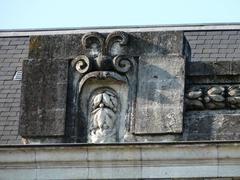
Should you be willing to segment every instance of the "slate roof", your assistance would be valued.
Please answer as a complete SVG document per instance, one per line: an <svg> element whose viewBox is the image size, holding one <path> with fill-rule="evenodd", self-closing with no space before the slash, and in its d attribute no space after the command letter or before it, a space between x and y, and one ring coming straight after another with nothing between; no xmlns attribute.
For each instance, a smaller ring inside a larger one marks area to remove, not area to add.
<svg viewBox="0 0 240 180"><path fill-rule="evenodd" d="M240 60L240 30L230 30L226 31L222 30L220 31L199 31L185 32L185 36L186 36L190 44L192 52L192 56L191 60L194 61L227 61Z"/></svg>
<svg viewBox="0 0 240 180"><path fill-rule="evenodd" d="M3 35L0 38L0 144L17 144L21 143L21 139L18 135L18 126L20 106L21 85L21 81L12 79L17 71L21 70L21 64L23 59L27 59L28 53L28 39L29 41L28 33L23 33L23 35L12 35L8 37ZM192 53L191 61L233 61L240 60L240 29L228 30L212 30L208 28L205 30L199 26L199 30L190 30L186 27L185 35L190 44ZM184 27L181 28L184 30Z"/></svg>
<svg viewBox="0 0 240 180"><path fill-rule="evenodd" d="M28 54L28 37L1 37L0 40L0 144L15 144L20 143L20 138L18 135L18 126L20 106L21 81L14 81L13 78L16 71L21 70L21 64L22 60L27 58Z"/></svg>

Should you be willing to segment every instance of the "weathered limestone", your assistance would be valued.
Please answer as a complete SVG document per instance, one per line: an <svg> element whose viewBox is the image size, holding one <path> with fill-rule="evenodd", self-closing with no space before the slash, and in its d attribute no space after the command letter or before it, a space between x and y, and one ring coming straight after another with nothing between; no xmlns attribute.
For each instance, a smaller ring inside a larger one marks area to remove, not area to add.
<svg viewBox="0 0 240 180"><path fill-rule="evenodd" d="M148 134L171 133L182 133L183 117L183 99L184 95L185 75L185 59L181 55L177 54L170 56L141 57L139 62L139 66L138 77L140 77L138 83L138 90L137 88L138 97L136 103L136 112L135 133L140 134Z"/></svg>
<svg viewBox="0 0 240 180"><path fill-rule="evenodd" d="M108 34L106 38L101 34L97 33L88 33L84 35L81 40L81 43L84 50L84 55L80 55L72 61L73 73L75 70L79 72L79 76L72 75L75 80L72 82L77 82L74 89L71 91L79 93L79 99L76 106L79 111L80 117L78 118L83 125L81 129L77 128L78 133L80 130L86 134L87 142L92 143L108 143L124 141L124 135L129 132L127 128L130 122L132 121L130 115L133 111L135 99L136 80L137 64L133 56L128 55L127 50L127 46L129 42L129 36L123 32L115 32ZM84 137L80 137L84 141Z"/></svg>
<svg viewBox="0 0 240 180"><path fill-rule="evenodd" d="M190 54L189 47L182 32L140 32L127 33L119 31L106 34L94 32L76 35L38 36L30 38L30 60L24 64L23 81L23 89L22 112L20 124L20 134L30 142L47 142L52 143L55 137L57 143L62 137L64 142L82 142L97 143L130 142L141 141L152 134L159 138L163 134L169 133L174 137L178 137L183 131L183 117L185 78L185 63ZM54 63L56 67L61 67L55 72L45 68ZM56 88L52 88L50 93L46 94L46 90L53 85L50 84L56 84ZM39 71L35 77L34 73L35 68ZM41 112L44 108L46 112L42 116ZM47 80L43 79L49 74ZM36 98L41 99L36 102ZM53 121L52 117L57 117Z"/></svg>
<svg viewBox="0 0 240 180"><path fill-rule="evenodd" d="M120 103L116 94L116 92L110 89L106 89L102 88L103 89L97 89L92 96L90 100L90 106L88 110L90 111L88 115L89 122L88 131L88 141L91 143L117 142L117 127L118 111Z"/></svg>
<svg viewBox="0 0 240 180"><path fill-rule="evenodd" d="M30 38L30 47L29 60L24 62L23 69L22 108L19 132L25 139L24 143L55 143L64 142L69 143L73 142L104 143L129 142L172 141L205 140L239 140L238 128L240 124L238 120L240 105L240 83L239 61L233 61L205 62L201 61L191 62L190 57L190 48L182 32L127 32L118 31L101 33L93 32L78 34L43 36L34 36Z"/></svg>
<svg viewBox="0 0 240 180"><path fill-rule="evenodd" d="M43 179L67 179L85 179L146 179L179 178L190 179L197 178L240 177L240 143L198 143L161 143L163 144L154 143L105 145L94 146L85 144L56 145L46 146L38 145L7 147L0 147L0 179L22 180Z"/></svg>
<svg viewBox="0 0 240 180"><path fill-rule="evenodd" d="M185 103L188 110L192 110L221 109L239 109L240 107L240 86L238 85L204 85L200 86L198 85L189 88L186 93Z"/></svg>
<svg viewBox="0 0 240 180"><path fill-rule="evenodd" d="M213 111L190 111L186 113L185 120L184 135L183 133L184 140L199 140L197 141L206 140L236 140L236 141L240 139L240 124L239 120L240 118L240 111L238 110L217 110Z"/></svg>
<svg viewBox="0 0 240 180"><path fill-rule="evenodd" d="M239 140L239 129L240 125L239 116L239 87L240 73L239 69L240 61L230 61L208 62L198 61L196 62L187 63L185 102L186 111L184 117L184 127L183 140L187 141L191 140L198 141L207 140L211 141L218 140Z"/></svg>
<svg viewBox="0 0 240 180"><path fill-rule="evenodd" d="M54 137L64 136L65 126L66 107L67 89L67 82L68 76L67 72L68 66L68 62L63 60L28 60L23 63L22 95L21 100L21 114L19 128L19 133L24 137Z"/></svg>

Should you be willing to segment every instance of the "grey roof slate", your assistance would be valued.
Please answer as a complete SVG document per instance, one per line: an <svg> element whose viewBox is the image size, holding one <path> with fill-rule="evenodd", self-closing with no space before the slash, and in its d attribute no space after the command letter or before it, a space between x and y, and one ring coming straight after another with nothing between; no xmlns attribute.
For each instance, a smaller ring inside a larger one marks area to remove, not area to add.
<svg viewBox="0 0 240 180"><path fill-rule="evenodd" d="M28 54L28 37L9 37L4 38L0 38L0 144L19 144L21 139L18 135L18 126L20 106L21 81L14 81L13 78L16 71L21 70L22 60L27 58Z"/></svg>
<svg viewBox="0 0 240 180"><path fill-rule="evenodd" d="M17 144L21 143L21 139L18 135L18 126L20 106L20 97L21 81L12 80L17 70L21 70L21 64L23 60L27 58L28 54L28 41L29 37L13 37L0 37L0 144ZM240 30L218 30L210 31L202 30L200 31L186 31L185 35L190 44L192 53L191 61L231 61L240 60Z"/></svg>
<svg viewBox="0 0 240 180"><path fill-rule="evenodd" d="M185 32L185 35L190 44L192 53L192 56L191 61L231 61L240 60L240 31L235 30L233 31L195 31Z"/></svg>

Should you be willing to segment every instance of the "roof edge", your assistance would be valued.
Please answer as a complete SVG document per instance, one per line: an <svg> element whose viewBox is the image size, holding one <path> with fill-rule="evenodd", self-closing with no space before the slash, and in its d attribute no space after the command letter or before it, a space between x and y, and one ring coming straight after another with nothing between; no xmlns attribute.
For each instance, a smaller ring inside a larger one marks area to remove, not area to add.
<svg viewBox="0 0 240 180"><path fill-rule="evenodd" d="M11 29L1 30L0 28L0 37L22 36L46 35L50 35L71 34L75 34L84 33L92 31L106 32L106 33L114 31L120 31L118 30L129 32L150 31L152 32L157 31L201 31L208 30L206 31L217 30L240 30L240 23L208 23L204 24L183 24L161 25L150 25L128 26L100 26L96 27L66 28L51 28L29 29Z"/></svg>

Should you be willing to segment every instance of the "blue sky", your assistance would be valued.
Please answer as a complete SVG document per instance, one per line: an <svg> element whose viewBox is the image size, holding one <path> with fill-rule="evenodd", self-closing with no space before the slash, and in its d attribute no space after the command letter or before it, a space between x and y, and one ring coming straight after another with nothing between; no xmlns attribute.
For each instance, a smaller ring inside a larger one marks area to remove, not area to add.
<svg viewBox="0 0 240 180"><path fill-rule="evenodd" d="M240 0L0 0L0 29L11 29L34 28L64 28L77 27L100 26L142 25L180 24L216 23L240 23Z"/></svg>

